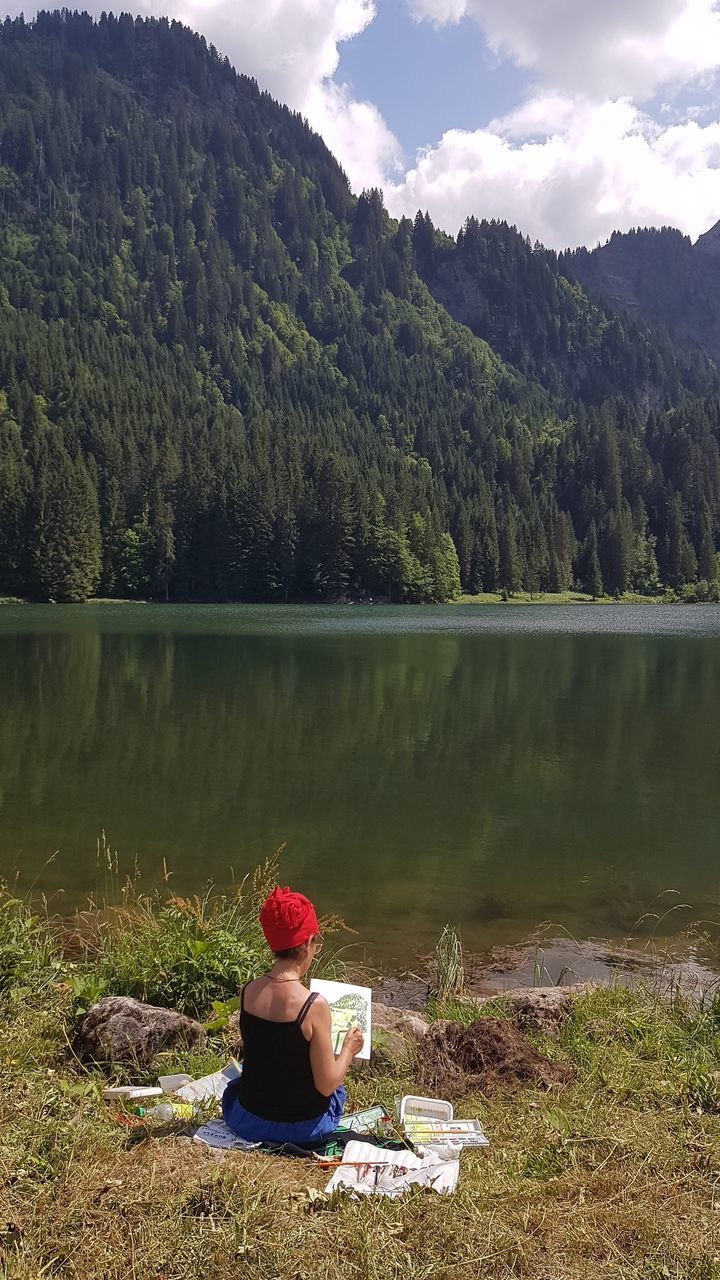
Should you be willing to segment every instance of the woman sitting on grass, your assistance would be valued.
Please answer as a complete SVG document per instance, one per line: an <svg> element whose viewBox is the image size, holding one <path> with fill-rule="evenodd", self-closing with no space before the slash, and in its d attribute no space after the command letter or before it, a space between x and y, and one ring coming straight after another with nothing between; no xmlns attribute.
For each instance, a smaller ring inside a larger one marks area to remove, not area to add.
<svg viewBox="0 0 720 1280"><path fill-rule="evenodd" d="M309 993L302 980L322 946L315 909L305 896L276 886L260 912L260 925L276 961L267 975L247 983L241 991L240 1026L243 1044L243 1068L241 1076L229 1084L222 1099L223 1118L230 1129L247 1141L309 1145L325 1137L336 1128L346 1099L343 1081L349 1065L362 1046L364 1034L354 1027L347 1032L337 1060L332 1049L330 1008L324 997Z"/></svg>

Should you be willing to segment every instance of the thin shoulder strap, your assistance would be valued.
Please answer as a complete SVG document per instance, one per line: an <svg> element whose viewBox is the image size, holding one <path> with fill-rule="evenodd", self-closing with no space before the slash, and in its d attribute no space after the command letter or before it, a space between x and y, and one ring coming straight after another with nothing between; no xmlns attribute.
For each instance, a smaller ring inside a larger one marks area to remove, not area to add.
<svg viewBox="0 0 720 1280"><path fill-rule="evenodd" d="M301 1026L310 1008L317 998L318 993L316 992L310 994L299 1012L296 1021L298 1026Z"/></svg>
<svg viewBox="0 0 720 1280"><path fill-rule="evenodd" d="M244 1011L244 1001L246 989L248 983L246 983L241 987L240 996L240 1011L241 1015Z"/></svg>

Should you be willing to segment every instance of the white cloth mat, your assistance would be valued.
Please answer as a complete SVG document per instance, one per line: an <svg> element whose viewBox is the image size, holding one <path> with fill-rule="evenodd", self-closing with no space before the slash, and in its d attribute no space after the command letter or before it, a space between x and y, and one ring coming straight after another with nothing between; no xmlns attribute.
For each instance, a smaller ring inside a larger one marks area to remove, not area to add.
<svg viewBox="0 0 720 1280"><path fill-rule="evenodd" d="M355 1196L374 1195L396 1198L414 1186L422 1186L442 1194L451 1194L455 1189L459 1175L459 1158L443 1159L433 1152L418 1156L408 1150L394 1151L353 1140L346 1145L342 1163L334 1172L324 1191L329 1195L341 1187Z"/></svg>

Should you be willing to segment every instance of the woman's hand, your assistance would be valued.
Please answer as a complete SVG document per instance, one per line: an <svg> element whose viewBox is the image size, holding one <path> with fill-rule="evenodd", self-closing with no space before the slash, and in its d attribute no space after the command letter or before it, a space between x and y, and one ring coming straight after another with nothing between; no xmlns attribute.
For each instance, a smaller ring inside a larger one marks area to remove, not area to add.
<svg viewBox="0 0 720 1280"><path fill-rule="evenodd" d="M345 1036L343 1043L341 1052L347 1053L348 1057L353 1058L359 1053L362 1048L364 1040L364 1034L358 1027L350 1027Z"/></svg>
<svg viewBox="0 0 720 1280"><path fill-rule="evenodd" d="M327 1097L343 1082L346 1073L354 1058L361 1049L364 1041L364 1035L358 1027L351 1027L345 1036L337 1058L334 1053L331 1031L331 1013L327 1001L320 997L313 1004L303 1024L303 1032L307 1037L307 1029L311 1032L309 1052L313 1079L318 1092Z"/></svg>

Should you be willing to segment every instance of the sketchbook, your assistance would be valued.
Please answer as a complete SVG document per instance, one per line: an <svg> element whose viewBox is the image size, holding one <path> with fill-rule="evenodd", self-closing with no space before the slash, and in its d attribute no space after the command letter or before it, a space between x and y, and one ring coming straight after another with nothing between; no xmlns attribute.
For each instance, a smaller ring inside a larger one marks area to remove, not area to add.
<svg viewBox="0 0 720 1280"><path fill-rule="evenodd" d="M310 983L310 990L323 996L330 1006L332 1022L332 1042L334 1054L339 1054L346 1033L351 1026L357 1026L364 1034L364 1041L357 1058L369 1061L371 1050L371 1016L372 992L370 988L328 980L312 979Z"/></svg>

